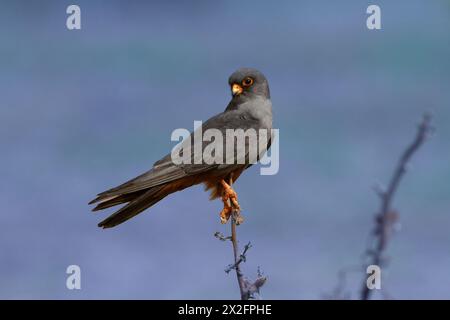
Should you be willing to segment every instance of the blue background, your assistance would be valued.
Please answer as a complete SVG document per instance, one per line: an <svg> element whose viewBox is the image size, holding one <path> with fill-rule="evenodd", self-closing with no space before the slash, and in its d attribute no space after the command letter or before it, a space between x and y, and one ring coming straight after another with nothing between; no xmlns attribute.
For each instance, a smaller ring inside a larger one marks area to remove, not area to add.
<svg viewBox="0 0 450 320"><path fill-rule="evenodd" d="M108 213L91 213L86 203L97 193L141 173L172 148L170 134L174 128L192 128L194 120L204 120L224 109L230 98L227 77L240 66L256 67L268 76L274 108L274 126L280 129L280 172L274 176L260 176L257 166L246 172L236 184L246 221L238 230L241 243L253 242L244 271L253 278L259 265L269 278L261 293L265 299L320 299L335 288L339 269L360 265L379 200L370 187L377 181L387 182L401 152L414 136L415 127L424 111L434 110L437 133L416 155L393 203L401 216L401 231L395 234L388 247L389 265L383 271L382 293L393 298L450 298L450 145L450 1L375 1L382 9L382 31L369 31L366 27L368 1L276 1L176 1L166 2L112 1L75 1L81 7L82 30L66 30L66 9L70 1L0 1L0 298L152 298L156 299L239 298L235 276L223 272L232 259L231 246L212 237L216 230L227 234L229 226L219 225L220 201L210 202L201 185L174 195L127 223L106 231L95 227ZM66 289L66 268L75 263L82 269L82 290ZM346 288L355 299L364 277L363 271L350 273ZM378 291L374 298L384 298Z"/></svg>

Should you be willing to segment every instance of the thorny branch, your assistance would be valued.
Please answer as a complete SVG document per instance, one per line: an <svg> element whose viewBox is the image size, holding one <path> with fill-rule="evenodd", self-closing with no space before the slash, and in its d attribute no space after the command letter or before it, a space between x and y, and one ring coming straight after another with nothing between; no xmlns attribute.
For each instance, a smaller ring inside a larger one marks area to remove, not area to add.
<svg viewBox="0 0 450 320"><path fill-rule="evenodd" d="M224 241L231 240L231 236L226 237L220 232L215 232L214 236L218 239L222 241Z"/></svg>
<svg viewBox="0 0 450 320"><path fill-rule="evenodd" d="M395 225L398 221L399 216L398 212L391 207L394 196L402 178L406 172L408 167L408 163L414 154L422 145L433 130L431 123L432 117L430 113L425 113L419 126L414 141L409 145L400 158L387 189L385 190L379 186L375 188L375 192L379 195L381 202L380 210L375 217L375 226L373 232L373 247L368 249L366 254L369 259L369 264L381 266L385 261L383 254L386 248L389 237ZM368 287L364 278L361 294L361 300L368 300L372 292Z"/></svg>
<svg viewBox="0 0 450 320"><path fill-rule="evenodd" d="M238 260L234 263L229 265L225 270L226 273L229 273L232 269L236 270L242 262L246 262L246 253L252 246L250 242L246 245L245 244L244 250L240 255Z"/></svg>
<svg viewBox="0 0 450 320"><path fill-rule="evenodd" d="M241 263L246 261L246 257L247 251L252 247L250 242L244 247L244 251L241 253L239 253L239 249L236 230L237 222L242 220L238 211L234 207L232 203L231 204L233 207L233 211L230 218L231 222L231 236L227 237L220 233L221 232L217 232L213 235L217 238L222 241L230 240L232 243L234 258L234 263L229 265L225 270L226 274L235 269L240 291L241 300L259 299L259 289L263 286L267 279L260 271L258 267L257 279L253 282L246 278L242 272L240 267ZM232 185L232 181L229 182L230 186Z"/></svg>

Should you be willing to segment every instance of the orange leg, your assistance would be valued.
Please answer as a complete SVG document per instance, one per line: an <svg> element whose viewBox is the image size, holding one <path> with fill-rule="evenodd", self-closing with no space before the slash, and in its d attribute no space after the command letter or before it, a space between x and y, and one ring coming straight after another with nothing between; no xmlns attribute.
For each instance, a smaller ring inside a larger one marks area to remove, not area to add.
<svg viewBox="0 0 450 320"><path fill-rule="evenodd" d="M229 219L232 213L232 209L233 210L227 198L223 195L222 198L223 204L224 202L224 207L220 213L220 219L222 224L226 224Z"/></svg>
<svg viewBox="0 0 450 320"><path fill-rule="evenodd" d="M232 189L232 187L223 180L221 180L221 182L224 192L224 196L226 199L230 199L236 211L240 211L240 207L238 202L237 200L237 196L236 192Z"/></svg>
<svg viewBox="0 0 450 320"><path fill-rule="evenodd" d="M236 223L238 224L242 223L243 219L240 215L240 206L237 200L237 193L233 190L231 186L222 179L220 182L223 188L222 200L224 204L224 209L220 212L221 223L226 223L229 219L231 215L234 211L236 214Z"/></svg>

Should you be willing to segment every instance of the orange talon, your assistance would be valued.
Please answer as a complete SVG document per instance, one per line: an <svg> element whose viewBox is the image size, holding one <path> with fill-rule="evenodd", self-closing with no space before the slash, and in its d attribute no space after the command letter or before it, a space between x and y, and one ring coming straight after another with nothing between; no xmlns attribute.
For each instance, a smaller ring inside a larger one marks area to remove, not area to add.
<svg viewBox="0 0 450 320"><path fill-rule="evenodd" d="M232 213L232 208L228 200L228 199L224 194L222 197L223 204L224 202L224 207L220 214L221 223L224 224L228 221Z"/></svg>
<svg viewBox="0 0 450 320"><path fill-rule="evenodd" d="M238 202L237 200L237 196L236 192L232 189L230 185L229 185L223 180L221 180L221 184L222 184L224 191L224 193L223 198L224 196L227 200L230 199L235 208L234 209L238 211L240 211L240 207Z"/></svg>
<svg viewBox="0 0 450 320"><path fill-rule="evenodd" d="M223 180L220 181L223 187L223 191L222 200L224 204L224 209L220 212L221 222L223 224L227 222L234 210L236 222L238 224L243 223L243 219L240 215L241 208L237 200L237 196L236 192L232 189L230 185Z"/></svg>
<svg viewBox="0 0 450 320"><path fill-rule="evenodd" d="M231 207L224 207L220 214L220 219L222 224L226 224L228 221L231 215L232 211Z"/></svg>

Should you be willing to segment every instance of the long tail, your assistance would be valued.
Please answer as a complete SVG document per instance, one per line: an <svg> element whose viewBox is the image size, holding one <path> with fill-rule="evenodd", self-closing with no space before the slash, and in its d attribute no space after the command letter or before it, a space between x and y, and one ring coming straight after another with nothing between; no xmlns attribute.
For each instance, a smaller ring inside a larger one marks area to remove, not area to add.
<svg viewBox="0 0 450 320"><path fill-rule="evenodd" d="M98 224L99 227L106 228L110 228L118 225L126 221L152 206L170 194L188 187L196 183L192 180L184 179L178 179L180 180L170 182L157 186L146 189L124 194L111 196L107 194L100 196L92 201L90 203L98 203L93 211L101 210L107 208L123 203L129 203Z"/></svg>
<svg viewBox="0 0 450 320"><path fill-rule="evenodd" d="M164 191L165 187L164 185L162 186L154 187L147 190L141 191L137 194L128 194L120 196L98 204L93 210L94 211L106 208L125 202L129 201L129 203L98 224L99 227L106 228L110 228L118 225L130 219L158 202L172 192Z"/></svg>
<svg viewBox="0 0 450 320"><path fill-rule="evenodd" d="M93 211L97 211L101 210L121 204L130 202L136 199L140 196L147 192L149 190L142 190L137 192L116 196L108 197L102 200L98 200L98 204L91 210Z"/></svg>

